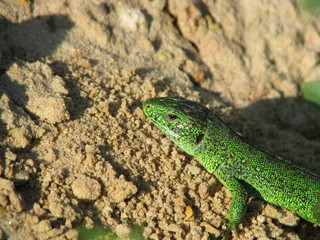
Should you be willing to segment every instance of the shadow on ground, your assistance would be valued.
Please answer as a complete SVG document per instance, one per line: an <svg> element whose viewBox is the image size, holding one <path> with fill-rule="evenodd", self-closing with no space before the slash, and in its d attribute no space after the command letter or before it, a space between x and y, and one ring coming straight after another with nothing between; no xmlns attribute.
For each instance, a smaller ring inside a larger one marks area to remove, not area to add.
<svg viewBox="0 0 320 240"><path fill-rule="evenodd" d="M13 94L19 97L19 103L12 101L21 108L33 119L35 118L26 110L25 106L30 98L26 95L25 86L14 82L7 76L3 76L13 63L18 63L22 61L31 62L38 61L45 57L50 57L56 49L64 40L68 32L74 25L68 16L62 15L50 15L46 16L42 16L27 20L20 23L14 23L0 16L0 76L2 76L0 86L2 86L0 90L0 94L6 91L6 86L10 86L14 91L7 94ZM30 147L23 149L10 149L16 154L18 159L23 158L33 158L37 165L37 171L36 175L32 176L26 184L17 187L17 191L22 195L24 203L26 209L32 208L33 203L39 199L41 193L40 189L41 185L38 181L38 176L41 170L40 165L41 160L36 157L36 155L30 152ZM0 121L1 127L1 140L0 149L0 159L5 159L4 153L6 148L11 148L6 143L5 139L8 135L4 124ZM33 140L31 145L36 144L37 140Z"/></svg>

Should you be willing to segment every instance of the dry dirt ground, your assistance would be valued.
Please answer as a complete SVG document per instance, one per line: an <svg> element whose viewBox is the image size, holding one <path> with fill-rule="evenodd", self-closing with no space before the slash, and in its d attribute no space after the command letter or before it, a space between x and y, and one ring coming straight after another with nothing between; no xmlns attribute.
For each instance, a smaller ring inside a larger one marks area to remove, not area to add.
<svg viewBox="0 0 320 240"><path fill-rule="evenodd" d="M195 159L182 152L148 121L142 112L141 103L148 98L177 95L201 102L216 112L239 133L251 141L289 159L302 166L320 173L320 113L315 107L299 98L301 83L320 79L320 21L302 12L297 1L259 0L255 1L195 0L136 0L132 1L102 0L52 0L2 0L0 4L0 210L0 239L78 239L78 233L75 227L81 223L89 228L95 225L109 226L121 237L129 236L131 224L143 225L143 235L149 239L219 239L226 228L229 194L213 175L206 172ZM250 197L246 216L235 239L320 239L320 228L286 210Z"/></svg>

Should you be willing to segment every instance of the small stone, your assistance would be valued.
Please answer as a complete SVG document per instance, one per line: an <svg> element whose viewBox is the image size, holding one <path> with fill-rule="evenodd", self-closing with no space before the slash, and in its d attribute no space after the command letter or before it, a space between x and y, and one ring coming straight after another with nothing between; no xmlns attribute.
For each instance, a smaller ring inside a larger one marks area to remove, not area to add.
<svg viewBox="0 0 320 240"><path fill-rule="evenodd" d="M144 234L144 237L148 238L153 232L153 228L148 226L147 225L144 229L143 236Z"/></svg>
<svg viewBox="0 0 320 240"><path fill-rule="evenodd" d="M23 130L22 128L15 128L11 130L10 129L9 134L8 141L9 145L15 148L19 148L23 149L27 147L29 144L28 136L26 134Z"/></svg>
<svg viewBox="0 0 320 240"><path fill-rule="evenodd" d="M39 232L47 232L52 229L51 225L49 220L43 220L38 223L39 224L34 225L34 228Z"/></svg>
<svg viewBox="0 0 320 240"><path fill-rule="evenodd" d="M56 218L61 218L65 215L63 214L64 212L64 208L63 204L57 201L52 201L54 202L50 202L49 207L49 209L53 216L58 217Z"/></svg>
<svg viewBox="0 0 320 240"><path fill-rule="evenodd" d="M180 233L182 232L182 228L177 224L172 223L168 225L165 229L170 232Z"/></svg>
<svg viewBox="0 0 320 240"><path fill-rule="evenodd" d="M190 174L195 175L196 175L200 174L201 170L199 167L191 165L187 165L187 168Z"/></svg>
<svg viewBox="0 0 320 240"><path fill-rule="evenodd" d="M26 217L26 222L30 223L32 225L37 224L39 221L39 217L35 215L28 214Z"/></svg>
<svg viewBox="0 0 320 240"><path fill-rule="evenodd" d="M192 226L191 225L190 232L192 235L192 239L201 239L202 231L201 227L197 226Z"/></svg>
<svg viewBox="0 0 320 240"><path fill-rule="evenodd" d="M39 216L46 214L46 210L43 209L39 203L34 203L33 208L34 213Z"/></svg>
<svg viewBox="0 0 320 240"><path fill-rule="evenodd" d="M74 194L77 198L85 200L95 200L100 196L101 192L101 184L95 179L84 175L80 175L72 184L71 187Z"/></svg>
<svg viewBox="0 0 320 240"><path fill-rule="evenodd" d="M299 217L295 214L292 212L288 210L286 210L284 216L278 219L281 224L288 226L293 226L291 227L297 226L299 221Z"/></svg>
<svg viewBox="0 0 320 240"><path fill-rule="evenodd" d="M115 231L118 237L122 238L127 237L130 235L131 231L130 227L127 224L123 223L122 224L118 224L115 229Z"/></svg>
<svg viewBox="0 0 320 240"><path fill-rule="evenodd" d="M9 201L6 195L2 193L0 193L0 206L5 207L9 205Z"/></svg>
<svg viewBox="0 0 320 240"><path fill-rule="evenodd" d="M260 216L257 216L257 220L261 223L265 223L266 221L266 217L262 215L258 215Z"/></svg>
<svg viewBox="0 0 320 240"><path fill-rule="evenodd" d="M65 233L66 238L69 240L76 240L80 239L78 237L79 234L77 230L75 229L71 229Z"/></svg>
<svg viewBox="0 0 320 240"><path fill-rule="evenodd" d="M5 155L6 161L7 159L10 163L12 161L16 161L17 157L17 155L11 151L10 151L9 147L7 150L6 148Z"/></svg>
<svg viewBox="0 0 320 240"><path fill-rule="evenodd" d="M140 119L145 119L145 115L143 111L140 107L139 107L135 109L134 112Z"/></svg>
<svg viewBox="0 0 320 240"><path fill-rule="evenodd" d="M224 220L221 216L217 215L218 216L214 216L214 217L210 223L216 227L217 228L218 228L223 224Z"/></svg>
<svg viewBox="0 0 320 240"><path fill-rule="evenodd" d="M93 229L94 225L94 221L89 216L85 216L84 219L84 224L85 228L89 229Z"/></svg>
<svg viewBox="0 0 320 240"><path fill-rule="evenodd" d="M26 184L30 178L30 173L28 171L21 169L21 170L19 169L18 171L14 173L14 181L17 186L20 186Z"/></svg>
<svg viewBox="0 0 320 240"><path fill-rule="evenodd" d="M200 226L205 227L205 231L210 233L214 235L216 237L218 237L220 235L220 231L211 225L205 222L201 222L200 225Z"/></svg>
<svg viewBox="0 0 320 240"><path fill-rule="evenodd" d="M155 233L154 233L150 235L149 238L149 239L158 240L162 238L159 238L159 234Z"/></svg>
<svg viewBox="0 0 320 240"><path fill-rule="evenodd" d="M199 194L202 199L206 199L207 198L209 194L208 189L208 184L206 182L202 182L199 186L198 190L199 192Z"/></svg>
<svg viewBox="0 0 320 240"><path fill-rule="evenodd" d="M194 213L191 207L190 206L186 206L185 211L185 220L188 221L194 221Z"/></svg>
<svg viewBox="0 0 320 240"><path fill-rule="evenodd" d="M40 235L42 237L41 239L47 238L48 239L54 239L54 237L55 237L62 234L63 232L63 230L61 229L56 228L52 228L52 229L43 233L42 236Z"/></svg>
<svg viewBox="0 0 320 240"><path fill-rule="evenodd" d="M19 194L16 193L15 188L15 187L12 181L2 178L0 178L0 192L5 195L6 195L8 200L9 200L9 205L12 210L17 212L21 212L23 209L22 199Z"/></svg>
<svg viewBox="0 0 320 240"><path fill-rule="evenodd" d="M119 203L127 199L128 199L137 192L138 189L137 188L135 184L129 181L126 181L123 175L122 174L119 178L114 181L114 184L107 186L107 188L108 194L113 201L117 203Z"/></svg>
<svg viewBox="0 0 320 240"><path fill-rule="evenodd" d="M262 237L257 238L257 240L269 240L271 238L267 237L264 236ZM288 237L288 239L289 239L289 238Z"/></svg>

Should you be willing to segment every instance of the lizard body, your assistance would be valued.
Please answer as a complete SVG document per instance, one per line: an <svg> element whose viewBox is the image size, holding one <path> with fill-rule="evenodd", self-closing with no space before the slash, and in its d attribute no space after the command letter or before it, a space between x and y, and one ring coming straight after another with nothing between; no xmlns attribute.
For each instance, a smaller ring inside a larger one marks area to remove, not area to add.
<svg viewBox="0 0 320 240"><path fill-rule="evenodd" d="M308 221L314 223L320 223L320 176L292 163L266 150L261 149L250 144L230 128L214 113L200 104L180 97L151 98L143 103L143 109L147 117L151 121L185 152L196 157L207 171L214 174L231 193L232 198L230 204L228 214L229 222L228 229L238 233L238 225L245 214L248 195L252 195L275 205L289 209Z"/></svg>

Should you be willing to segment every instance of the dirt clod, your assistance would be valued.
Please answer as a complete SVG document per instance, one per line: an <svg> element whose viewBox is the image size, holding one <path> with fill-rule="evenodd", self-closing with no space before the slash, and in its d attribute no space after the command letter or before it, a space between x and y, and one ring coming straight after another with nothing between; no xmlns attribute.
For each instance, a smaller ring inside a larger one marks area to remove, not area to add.
<svg viewBox="0 0 320 240"><path fill-rule="evenodd" d="M73 193L77 198L85 200L95 200L100 196L101 192L101 185L97 180L90 177L83 175L81 175L77 177L77 178L72 184L71 186Z"/></svg>
<svg viewBox="0 0 320 240"><path fill-rule="evenodd" d="M21 212L23 209L23 205L21 197L16 191L14 185L11 181L6 179L0 178L0 189L1 195L4 201L2 204L3 204L3 207L9 207L9 209L14 211Z"/></svg>
<svg viewBox="0 0 320 240"><path fill-rule="evenodd" d="M129 236L131 231L130 227L126 224L122 223L123 224L118 224L115 229L117 235L122 238L127 237Z"/></svg>
<svg viewBox="0 0 320 240"><path fill-rule="evenodd" d="M125 179L123 175L122 175L117 179L115 179L116 183L115 181L113 185L106 186L108 194L115 203L119 203L131 197L136 193L137 193L137 189L138 190L134 183L125 180Z"/></svg>

